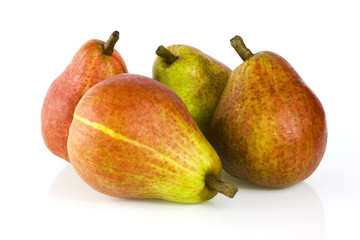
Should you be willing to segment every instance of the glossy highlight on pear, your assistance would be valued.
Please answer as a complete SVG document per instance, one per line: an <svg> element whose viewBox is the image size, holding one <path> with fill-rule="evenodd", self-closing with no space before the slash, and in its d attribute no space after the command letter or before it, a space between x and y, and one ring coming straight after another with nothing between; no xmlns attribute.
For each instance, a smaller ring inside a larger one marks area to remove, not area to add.
<svg viewBox="0 0 360 240"><path fill-rule="evenodd" d="M115 197L128 198L152 198L185 203L196 203L212 199L219 191L229 197L233 197L238 189L230 183L225 183L220 180L222 168L221 162L217 154L201 132L183 102L175 92L153 79L139 75L126 73L114 76L99 83L86 92L76 107L74 114L74 119L71 125L67 144L71 163L79 175L86 183L99 192Z"/></svg>
<svg viewBox="0 0 360 240"><path fill-rule="evenodd" d="M210 131L210 141L222 160L223 168L232 176L260 185L272 188L281 188L293 185L306 179L313 173L320 163L325 151L327 139L327 128L325 114L322 104L289 63L282 57L272 52L264 51L254 54L247 48L240 36L235 36L230 42L244 62L232 72L220 100L212 120Z"/></svg>

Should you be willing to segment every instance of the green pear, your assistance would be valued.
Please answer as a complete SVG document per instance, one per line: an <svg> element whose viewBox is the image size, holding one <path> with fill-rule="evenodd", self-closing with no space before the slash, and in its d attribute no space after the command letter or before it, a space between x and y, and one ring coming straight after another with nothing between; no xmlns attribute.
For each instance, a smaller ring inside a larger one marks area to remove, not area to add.
<svg viewBox="0 0 360 240"><path fill-rule="evenodd" d="M166 48L161 45L156 52L158 56L155 60L153 66L153 78L176 92L184 102L192 115L203 134L207 137L212 117L227 81L231 71L227 66L197 49L186 45L173 45Z"/></svg>
<svg viewBox="0 0 360 240"><path fill-rule="evenodd" d="M232 72L213 117L210 132L210 141L222 160L223 168L231 175L259 185L275 188L280 188L290 186L304 180L312 174L318 166L324 154L327 141L327 130L325 113L320 101L286 60L273 52L265 51L254 54L245 46L241 37L237 36L231 40L231 44L242 58L244 62Z"/></svg>

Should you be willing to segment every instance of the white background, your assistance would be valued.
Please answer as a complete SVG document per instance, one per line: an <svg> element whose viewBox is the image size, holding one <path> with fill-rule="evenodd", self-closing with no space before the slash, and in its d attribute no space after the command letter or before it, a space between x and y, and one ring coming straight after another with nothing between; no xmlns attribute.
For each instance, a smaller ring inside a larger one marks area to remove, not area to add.
<svg viewBox="0 0 360 240"><path fill-rule="evenodd" d="M0 2L0 79L0 128L1 147L0 178L0 239L205 239L360 239L360 112L360 59L359 8L354 1L185 1L104 1L14 1ZM158 45L185 44L196 47L226 64L233 69L242 62L228 42L236 34L241 35L252 52L264 50L274 51L287 59L321 100L326 112L329 132L327 149L322 162L314 174L302 183L284 190L269 190L253 186L224 174L224 179L234 182L240 189L234 199L228 199L220 194L208 202L194 205L179 204L158 200L129 200L112 198L96 192L86 185L76 174L69 163L51 154L44 145L40 130L40 114L43 99L50 84L65 68L81 45L86 41L93 38L106 40L114 30L120 31L120 39L116 47L123 57L130 72L151 77L152 64L155 58L154 52Z"/></svg>

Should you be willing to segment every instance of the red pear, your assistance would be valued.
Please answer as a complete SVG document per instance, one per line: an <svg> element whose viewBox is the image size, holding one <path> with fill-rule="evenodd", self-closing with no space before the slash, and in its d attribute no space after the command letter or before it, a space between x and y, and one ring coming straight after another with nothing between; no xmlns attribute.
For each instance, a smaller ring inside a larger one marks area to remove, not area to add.
<svg viewBox="0 0 360 240"><path fill-rule="evenodd" d="M290 64L282 57L272 52L265 51L254 54L246 47L240 37L236 36L231 41L232 45L244 61L241 65L232 72L220 100L212 120L210 135L210 141L219 155L223 163L223 168L231 175L259 185L275 188L280 188L290 186L304 180L312 174L318 166L324 154L327 140L327 130L325 114L322 104L313 92L305 83Z"/></svg>
<svg viewBox="0 0 360 240"><path fill-rule="evenodd" d="M232 198L238 189L230 183L224 183L220 179L222 169L220 159L210 144L203 135L183 102L175 92L153 79L133 74L120 74L103 81L91 88L82 98L75 109L74 119L71 124L68 141L69 154L72 165L83 180L97 191L112 196L126 198L154 198L186 203L194 203L208 200L215 196L218 191Z"/></svg>
<svg viewBox="0 0 360 240"><path fill-rule="evenodd" d="M59 157L69 161L67 149L67 140L70 125L73 119L73 114L76 106L81 98L86 92L90 88L96 84L114 75L127 72L127 68L120 54L113 48L119 38L119 34L116 30L105 43L99 40L90 40L83 44L74 57L71 62L60 76L53 81L48 91L43 104L41 115L41 125L42 135L46 145L51 152Z"/></svg>

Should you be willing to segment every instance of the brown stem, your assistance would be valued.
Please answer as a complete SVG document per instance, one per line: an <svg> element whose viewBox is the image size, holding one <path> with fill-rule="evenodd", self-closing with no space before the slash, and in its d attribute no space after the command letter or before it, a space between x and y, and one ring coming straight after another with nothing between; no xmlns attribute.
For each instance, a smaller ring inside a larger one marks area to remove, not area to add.
<svg viewBox="0 0 360 240"><path fill-rule="evenodd" d="M209 189L211 189L221 193L230 198L233 198L236 193L237 193L238 189L236 186L230 183L227 183L222 181L218 179L213 175L207 175L205 179L205 182Z"/></svg>
<svg viewBox="0 0 360 240"><path fill-rule="evenodd" d="M108 40L103 45L103 53L107 55L110 55L110 57L113 53L114 47L119 38L119 33L118 31L114 31Z"/></svg>
<svg viewBox="0 0 360 240"><path fill-rule="evenodd" d="M248 49L244 43L242 38L239 36L237 35L230 40L231 45L243 60L244 61L253 56L254 54Z"/></svg>
<svg viewBox="0 0 360 240"><path fill-rule="evenodd" d="M160 57L164 58L164 59L169 65L173 63L177 58L176 56L172 54L169 50L162 45L160 45L157 49L155 53Z"/></svg>

